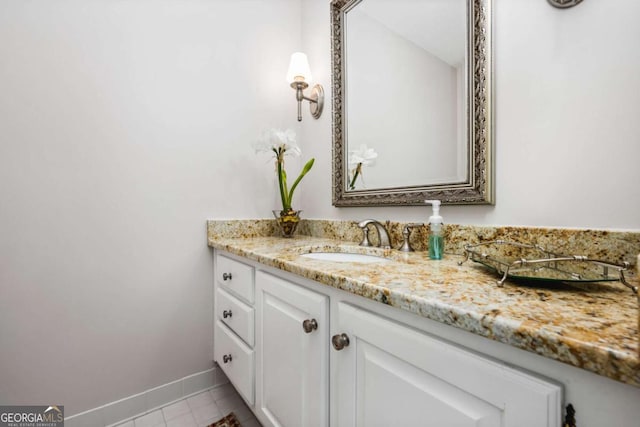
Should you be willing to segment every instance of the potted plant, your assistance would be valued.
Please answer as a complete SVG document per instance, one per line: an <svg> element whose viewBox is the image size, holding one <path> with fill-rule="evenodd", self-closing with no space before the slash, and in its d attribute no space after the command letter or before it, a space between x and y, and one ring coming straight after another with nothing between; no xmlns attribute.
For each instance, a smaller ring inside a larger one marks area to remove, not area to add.
<svg viewBox="0 0 640 427"><path fill-rule="evenodd" d="M263 132L255 146L256 153L263 152L274 153L279 189L282 205L282 209L273 211L274 216L279 227L283 237L292 237L300 220L300 210L296 210L292 208L292 201L295 190L304 176L309 172L313 165L315 160L314 158L310 159L304 166L291 187L288 186L287 175L285 169L284 161L286 155L301 156L301 151L296 142L296 136L294 131L290 129L283 130L277 129L270 129Z"/></svg>

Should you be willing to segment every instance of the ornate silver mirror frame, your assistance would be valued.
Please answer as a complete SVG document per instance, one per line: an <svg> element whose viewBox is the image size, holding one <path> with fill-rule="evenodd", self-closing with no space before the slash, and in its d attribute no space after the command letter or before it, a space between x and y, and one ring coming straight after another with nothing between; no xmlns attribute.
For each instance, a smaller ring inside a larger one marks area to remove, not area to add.
<svg viewBox="0 0 640 427"><path fill-rule="evenodd" d="M331 0L332 43L333 126L333 205L341 207L352 206L380 206L423 205L425 199L438 199L447 204L494 204L494 192L492 84L491 0L467 0L467 108L467 132L469 159L467 181L445 184L347 191L346 150L346 122L344 42L344 23L346 11L362 0Z"/></svg>

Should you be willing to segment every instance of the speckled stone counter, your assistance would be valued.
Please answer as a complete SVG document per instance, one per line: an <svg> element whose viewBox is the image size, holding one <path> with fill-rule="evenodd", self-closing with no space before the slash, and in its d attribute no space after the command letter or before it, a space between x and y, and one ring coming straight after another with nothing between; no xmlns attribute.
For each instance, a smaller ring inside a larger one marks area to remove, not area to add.
<svg viewBox="0 0 640 427"><path fill-rule="evenodd" d="M569 285L562 284L551 287L531 286L506 282L503 288L496 286L496 277L481 266L470 261L460 266L461 256L449 253L440 261L429 260L425 252L404 253L393 250L383 251L377 248L361 248L350 240L300 235L288 240L274 236L273 221L208 221L208 241L210 246L376 301L498 341L594 372L631 385L640 386L639 334L638 329L638 301L629 289L618 283L608 283ZM328 250L379 254L389 258L393 261L382 264L338 263L304 258L301 254ZM321 222L310 221L302 227L304 233L324 234L312 228L327 229ZM635 245L637 237L632 233L631 244ZM637 252L630 259L636 260ZM630 240L625 234L623 241Z"/></svg>

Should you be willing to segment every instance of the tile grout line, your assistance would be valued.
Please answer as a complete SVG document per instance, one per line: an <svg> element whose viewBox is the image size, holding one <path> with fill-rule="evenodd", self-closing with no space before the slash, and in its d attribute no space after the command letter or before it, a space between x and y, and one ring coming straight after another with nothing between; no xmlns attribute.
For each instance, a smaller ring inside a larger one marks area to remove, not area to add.
<svg viewBox="0 0 640 427"><path fill-rule="evenodd" d="M155 407L129 418L124 419L112 424L107 425L104 427L117 427L121 425L142 417L147 415L160 409L165 424L168 422L165 418L164 413L162 409L184 400L186 401L189 398L202 393L210 393L211 390L225 386L227 384L223 384L198 391L166 403L160 406Z"/></svg>
<svg viewBox="0 0 640 427"><path fill-rule="evenodd" d="M207 419L202 421L206 423L215 422L226 416L218 405L219 400L231 399L235 400L239 403L240 407L232 406L225 411L235 412L237 417L243 406L247 407L252 416L247 418L243 421L251 423L254 420L259 423L255 416L235 389L231 385L227 383L196 392L159 407L155 408L144 413L126 420L122 420L115 424L110 425L109 427L116 427L131 423L136 427L136 420L156 411L160 411L163 422L165 426L171 421L184 416L190 415L193 422L199 427L201 426L201 421L198 420L194 412L193 403L188 402L188 399L205 394L207 394L212 403L199 406L195 409L211 405L214 405L217 412L216 418ZM163 409L183 401L189 411L175 417L170 420L167 420ZM212 394L213 390L225 388L227 388L226 392L216 398ZM162 426L158 424L152 427Z"/></svg>

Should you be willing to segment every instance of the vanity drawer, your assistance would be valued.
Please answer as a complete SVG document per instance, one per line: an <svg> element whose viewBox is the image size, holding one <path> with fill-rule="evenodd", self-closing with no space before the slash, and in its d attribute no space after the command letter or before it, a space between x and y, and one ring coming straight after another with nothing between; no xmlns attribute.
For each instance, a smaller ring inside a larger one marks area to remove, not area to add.
<svg viewBox="0 0 640 427"><path fill-rule="evenodd" d="M253 304L254 300L254 271L253 267L218 254L216 268L216 279L221 286L225 287L225 289Z"/></svg>
<svg viewBox="0 0 640 427"><path fill-rule="evenodd" d="M254 351L248 347L228 328L221 321L217 320L215 326L215 331L214 335L215 345L215 359L228 378L237 390L245 399L249 404L253 405L254 401Z"/></svg>
<svg viewBox="0 0 640 427"><path fill-rule="evenodd" d="M254 347L254 309L239 300L221 288L216 289L216 317L225 324L251 347Z"/></svg>

